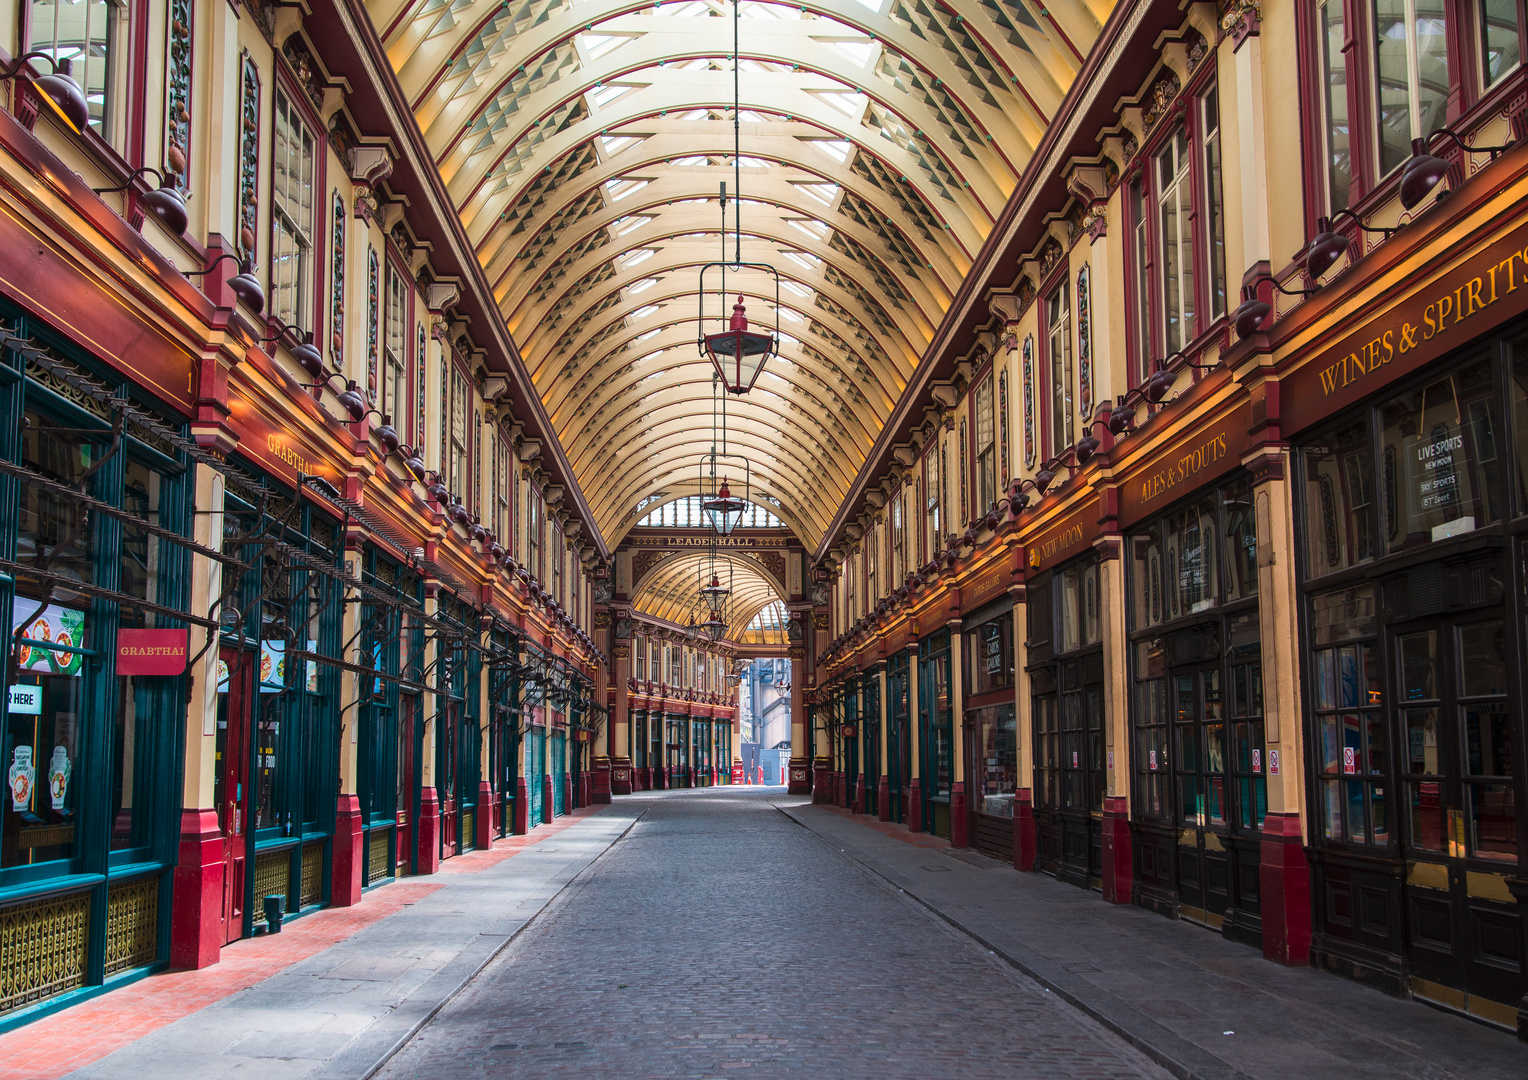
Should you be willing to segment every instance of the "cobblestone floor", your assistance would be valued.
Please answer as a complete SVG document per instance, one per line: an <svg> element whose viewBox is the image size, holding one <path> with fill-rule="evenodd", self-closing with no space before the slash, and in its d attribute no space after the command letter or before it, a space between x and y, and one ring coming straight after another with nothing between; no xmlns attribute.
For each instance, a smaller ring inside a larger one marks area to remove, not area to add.
<svg viewBox="0 0 1528 1080"><path fill-rule="evenodd" d="M647 812L630 833L590 867L563 901L533 923L380 1071L385 1080L492 1077L894 1077L1157 1078L1168 1074L1112 1034L936 919L775 810L763 793L722 788L620 800L626 810L641 804Z"/></svg>

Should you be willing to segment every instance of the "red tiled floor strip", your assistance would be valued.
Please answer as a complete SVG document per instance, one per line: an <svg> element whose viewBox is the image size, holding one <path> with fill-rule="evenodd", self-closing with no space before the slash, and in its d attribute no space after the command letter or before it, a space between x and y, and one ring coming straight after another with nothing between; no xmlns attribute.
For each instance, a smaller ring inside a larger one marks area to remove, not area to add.
<svg viewBox="0 0 1528 1080"><path fill-rule="evenodd" d="M320 910L288 924L279 936L266 935L233 943L222 950L218 964L200 970L164 972L138 981L44 1017L0 1036L0 1080L53 1080L97 1060L154 1031L282 971L442 888L445 884L430 878L407 878L366 893L360 905ZM476 873L558 833L602 807L583 808L527 834L496 841L491 850L471 852L444 862L441 873Z"/></svg>

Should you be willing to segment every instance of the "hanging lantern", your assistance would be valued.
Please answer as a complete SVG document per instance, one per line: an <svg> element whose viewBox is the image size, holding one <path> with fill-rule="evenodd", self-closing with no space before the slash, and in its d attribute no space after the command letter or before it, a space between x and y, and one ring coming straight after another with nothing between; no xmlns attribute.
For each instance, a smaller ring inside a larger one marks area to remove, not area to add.
<svg viewBox="0 0 1528 1080"><path fill-rule="evenodd" d="M700 592L713 615L719 614L731 593L730 585L726 585L720 582L718 574L712 573L709 582L701 587Z"/></svg>
<svg viewBox="0 0 1528 1080"><path fill-rule="evenodd" d="M730 535L736 527L747 505L745 500L735 497L729 487L728 482L725 478L711 497L703 499L701 506L709 522L718 535L725 536Z"/></svg>
<svg viewBox="0 0 1528 1080"><path fill-rule="evenodd" d="M714 614L700 625L709 638L713 642L719 641L725 633L726 624L718 615Z"/></svg>
<svg viewBox="0 0 1528 1080"><path fill-rule="evenodd" d="M727 331L705 335L703 349L710 359L728 393L736 395L746 394L751 390L763 369L764 364L775 352L776 340L774 335L750 330L743 298L739 296L732 309L732 314Z"/></svg>

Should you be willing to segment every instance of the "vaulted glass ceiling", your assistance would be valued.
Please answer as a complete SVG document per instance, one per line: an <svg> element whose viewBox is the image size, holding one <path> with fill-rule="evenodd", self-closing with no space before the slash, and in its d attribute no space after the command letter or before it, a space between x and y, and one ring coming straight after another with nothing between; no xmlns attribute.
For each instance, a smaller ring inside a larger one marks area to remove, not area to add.
<svg viewBox="0 0 1528 1080"><path fill-rule="evenodd" d="M693 493L711 433L711 366L695 350L698 267L722 257L719 184L734 188L731 0L625 3L601 0L368 0L367 6L606 542L618 545L644 497ZM817 544L1112 7L1111 0L865 0L780 4L747 0L741 6L740 92L743 258L772 263L782 275L781 348L751 394L729 404L729 447L751 458L754 501L770 501L809 549ZM767 306L750 304L750 317L768 319Z"/></svg>

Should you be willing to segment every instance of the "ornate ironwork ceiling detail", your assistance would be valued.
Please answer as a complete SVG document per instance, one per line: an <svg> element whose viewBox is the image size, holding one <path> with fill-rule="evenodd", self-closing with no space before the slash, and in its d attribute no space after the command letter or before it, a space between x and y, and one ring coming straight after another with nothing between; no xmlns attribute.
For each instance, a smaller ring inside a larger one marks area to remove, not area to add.
<svg viewBox="0 0 1528 1080"><path fill-rule="evenodd" d="M718 185L742 167L744 246L782 273L780 350L749 395L729 410L729 440L755 464L755 489L775 500L807 546L815 544L902 391L1112 7L1112 0L867 0L836 4L742 0L741 159L734 163L730 0L368 0L367 7L601 530L618 544L638 502L657 491L684 492L692 488L710 406L709 366L694 350L694 273L723 253Z"/></svg>

